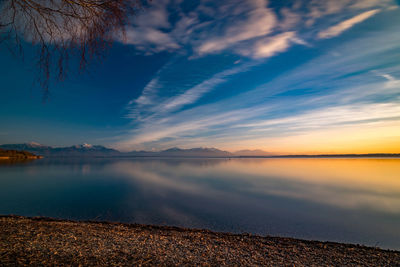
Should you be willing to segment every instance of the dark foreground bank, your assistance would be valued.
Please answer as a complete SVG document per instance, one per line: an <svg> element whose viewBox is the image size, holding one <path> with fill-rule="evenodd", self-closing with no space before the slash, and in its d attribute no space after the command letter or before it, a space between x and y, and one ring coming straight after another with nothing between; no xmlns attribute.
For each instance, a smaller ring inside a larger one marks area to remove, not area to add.
<svg viewBox="0 0 400 267"><path fill-rule="evenodd" d="M186 229L173 227L91 222L81 222L54 220L47 218L30 218L15 216L0 216L0 266L29 265L94 265L98 266L125 265L164 265L228 265L309 266L361 266L400 266L400 252L361 246L328 242L308 241L289 238L265 237L243 234L239 235L235 234L219 233L203 230Z"/></svg>

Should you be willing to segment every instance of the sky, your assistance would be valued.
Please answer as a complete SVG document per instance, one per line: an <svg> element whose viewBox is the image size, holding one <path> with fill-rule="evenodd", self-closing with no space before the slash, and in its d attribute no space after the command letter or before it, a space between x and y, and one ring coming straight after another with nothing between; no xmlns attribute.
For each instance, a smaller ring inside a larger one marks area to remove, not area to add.
<svg viewBox="0 0 400 267"><path fill-rule="evenodd" d="M53 146L66 146L85 143L102 145L123 151L140 150L160 150L170 148L214 147L232 152L245 149L258 149L277 154L362 153L400 153L400 2L392 0L295 0L291 1L257 0L153 0L130 20L125 37L115 34L115 42L102 61L92 61L84 74L71 74L65 81L51 84L49 100L42 102L43 92L35 80L34 47L27 46L23 59L10 53L4 45L0 46L0 143L23 143L32 141Z"/></svg>

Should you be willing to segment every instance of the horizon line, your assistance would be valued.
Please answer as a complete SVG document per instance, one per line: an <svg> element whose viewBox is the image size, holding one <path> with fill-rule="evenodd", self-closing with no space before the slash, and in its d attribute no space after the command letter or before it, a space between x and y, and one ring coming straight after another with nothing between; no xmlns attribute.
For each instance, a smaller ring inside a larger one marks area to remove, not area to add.
<svg viewBox="0 0 400 267"><path fill-rule="evenodd" d="M26 143L0 144L0 146L15 145L33 145L54 148L83 147L94 147L98 146L103 147L107 149L111 149L123 154L138 152L147 153L160 153L165 152L172 149L189 150L194 149L215 149L221 152L224 152L232 154L232 156L227 155L225 156L215 156L222 158L238 157L245 158L255 158L288 157L340 157L363 156L365 157L370 156L400 156L400 152L391 153L381 152L352 153L332 153L328 152L310 153L300 153L294 154L288 153L270 152L260 149L241 149L236 151L222 150L218 148L214 147L194 147L188 148L172 147L160 150L155 151L151 150L137 150L121 151L115 148L102 145L92 145L85 143L76 145L64 146L53 146L45 145L35 142L30 142ZM257 155L234 155L241 151L246 151L246 150L250 152L254 151L265 152L265 155L261 154Z"/></svg>

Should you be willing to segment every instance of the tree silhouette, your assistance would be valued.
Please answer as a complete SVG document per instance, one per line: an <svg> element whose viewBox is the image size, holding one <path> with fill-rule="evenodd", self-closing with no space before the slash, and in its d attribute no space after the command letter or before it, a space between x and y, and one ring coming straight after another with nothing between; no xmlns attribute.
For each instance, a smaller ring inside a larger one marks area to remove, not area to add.
<svg viewBox="0 0 400 267"><path fill-rule="evenodd" d="M13 51L23 54L23 41L34 44L38 49L38 79L47 96L50 78L54 76L59 80L63 80L67 73L68 60L73 56L79 56L80 70L84 69L89 59L100 56L108 48L116 34L124 36L124 31L129 19L141 6L142 2L138 0L0 0L0 42L5 43Z"/></svg>

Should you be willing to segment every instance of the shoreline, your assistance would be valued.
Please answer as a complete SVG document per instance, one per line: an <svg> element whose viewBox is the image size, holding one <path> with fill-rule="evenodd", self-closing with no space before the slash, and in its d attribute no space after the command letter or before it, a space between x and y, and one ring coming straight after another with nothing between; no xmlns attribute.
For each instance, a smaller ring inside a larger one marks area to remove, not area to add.
<svg viewBox="0 0 400 267"><path fill-rule="evenodd" d="M39 155L40 156L22 158L10 157L0 157L0 160L22 160L45 159L61 159L65 160L72 159L229 159L227 160L236 159L400 159L400 154L395 154L393 155L294 155L272 156L233 156L229 157L211 156L97 156L89 155L67 156L56 156L58 155L48 156L50 155L45 156Z"/></svg>
<svg viewBox="0 0 400 267"><path fill-rule="evenodd" d="M25 160L38 159L42 159L45 157L41 156L33 156L21 157L5 156L0 156L0 160Z"/></svg>
<svg viewBox="0 0 400 267"><path fill-rule="evenodd" d="M400 251L388 250L360 245L346 244L333 242L313 241L291 238L215 232L208 230L183 228L170 226L161 226L93 221L80 221L66 220L43 217L26 217L11 215L0 215L0 263L5 266L20 265L58 265L62 264L83 265L155 265L168 266L187 265L232 265L305 266L316 265L320 266L339 265L400 266Z"/></svg>

